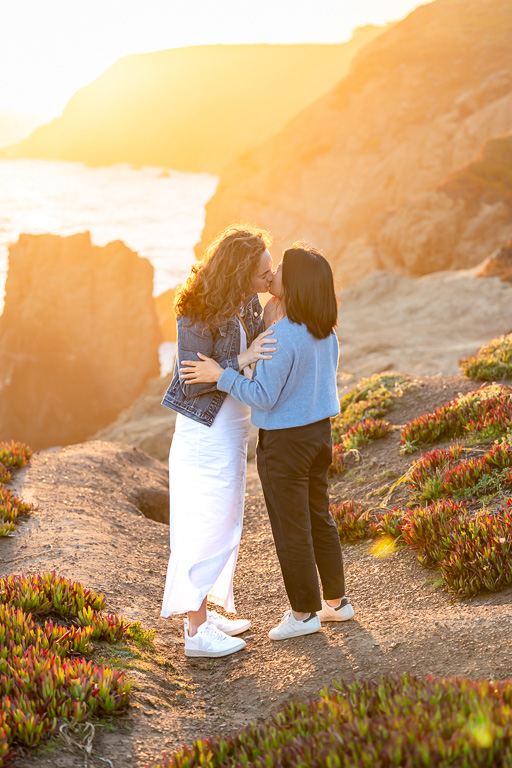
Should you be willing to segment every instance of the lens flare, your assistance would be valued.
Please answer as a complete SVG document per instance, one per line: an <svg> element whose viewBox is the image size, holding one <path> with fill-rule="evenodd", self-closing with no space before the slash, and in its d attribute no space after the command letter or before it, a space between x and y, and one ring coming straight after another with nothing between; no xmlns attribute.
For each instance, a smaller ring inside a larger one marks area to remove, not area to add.
<svg viewBox="0 0 512 768"><path fill-rule="evenodd" d="M395 540L390 536L382 536L372 545L371 550L372 555L376 558L384 558L390 556L395 550Z"/></svg>

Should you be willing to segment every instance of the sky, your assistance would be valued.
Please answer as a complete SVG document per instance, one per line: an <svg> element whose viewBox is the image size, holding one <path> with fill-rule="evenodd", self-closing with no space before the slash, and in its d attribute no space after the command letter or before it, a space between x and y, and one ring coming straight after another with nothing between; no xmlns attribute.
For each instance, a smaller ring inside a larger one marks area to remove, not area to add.
<svg viewBox="0 0 512 768"><path fill-rule="evenodd" d="M349 39L354 28L371 23L381 25L404 17L417 6L429 1L407 0L86 0L3 0L0 6L0 22L2 33L0 48L0 112L11 111L48 119L59 114L75 91L94 79L123 55L192 45L248 43L343 42Z"/></svg>

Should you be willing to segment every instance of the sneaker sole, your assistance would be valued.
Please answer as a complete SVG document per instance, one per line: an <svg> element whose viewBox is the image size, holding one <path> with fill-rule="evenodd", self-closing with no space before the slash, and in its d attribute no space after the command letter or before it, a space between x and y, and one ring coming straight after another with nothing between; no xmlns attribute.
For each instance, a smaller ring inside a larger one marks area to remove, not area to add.
<svg viewBox="0 0 512 768"><path fill-rule="evenodd" d="M241 634L246 631L251 627L251 623L248 619L242 626L234 630L229 631L227 630L222 630L224 633L230 636L235 636Z"/></svg>
<svg viewBox="0 0 512 768"><path fill-rule="evenodd" d="M269 633L269 637L271 640L278 641L292 639L296 637L312 634L316 633L321 631L321 627L317 627L315 628L304 628L304 630L298 631L292 634L289 634L285 636L272 636L271 631Z"/></svg>
<svg viewBox="0 0 512 768"><path fill-rule="evenodd" d="M341 616L338 614L334 616L329 615L328 617L322 617L321 612L317 612L317 615L321 622L337 622L348 621L354 618L355 613L353 609L350 616Z"/></svg>
<svg viewBox="0 0 512 768"><path fill-rule="evenodd" d="M221 651L209 651L190 649L185 649L185 657L190 657L218 658L230 655L237 652L241 650L245 647L245 643L234 649L230 649Z"/></svg>

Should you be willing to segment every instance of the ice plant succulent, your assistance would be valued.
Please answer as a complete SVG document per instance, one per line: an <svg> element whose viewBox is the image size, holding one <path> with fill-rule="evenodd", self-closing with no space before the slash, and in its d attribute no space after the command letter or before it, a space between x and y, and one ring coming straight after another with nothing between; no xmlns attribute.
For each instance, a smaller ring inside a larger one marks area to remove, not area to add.
<svg viewBox="0 0 512 768"><path fill-rule="evenodd" d="M494 339L481 347L475 355L459 362L465 375L477 381L495 381L512 378L512 333Z"/></svg>
<svg viewBox="0 0 512 768"><path fill-rule="evenodd" d="M104 597L84 588L82 584L57 577L53 572L35 576L9 576L0 580L0 767L12 753L12 745L34 746L45 736L55 731L64 720L79 722L93 715L110 714L123 710L128 706L130 687L122 673L105 666L98 666L82 657L92 651L91 639L98 637L110 642L117 642L125 636L128 626L117 616L103 616ZM50 614L56 614L73 623L66 626L42 618Z"/></svg>
<svg viewBox="0 0 512 768"><path fill-rule="evenodd" d="M455 439L464 436L481 439L498 438L510 431L512 422L512 387L504 385L493 384L484 386L473 392L457 398L428 414L424 414L409 422L401 430L402 453L411 452L422 446L433 444L442 440Z"/></svg>
<svg viewBox="0 0 512 768"><path fill-rule="evenodd" d="M464 679L443 680L434 678L421 679L404 675L399 678L382 678L378 680L336 684L335 690L323 690L318 699L307 702L291 701L266 721L254 724L230 736L200 741L154 763L153 768L260 768L264 766L323 768L400 768L404 766L434 766L441 768L457 765L475 768L512 765L512 722L510 716L512 697L512 682L472 681Z"/></svg>
<svg viewBox="0 0 512 768"><path fill-rule="evenodd" d="M363 507L359 505L353 499L339 504L332 504L330 507L331 514L336 524L339 536L342 543L348 543L367 538L369 532L368 528L369 524L368 514L364 511Z"/></svg>
<svg viewBox="0 0 512 768"><path fill-rule="evenodd" d="M512 446L508 442L496 443L484 456L470 457L460 461L459 457L469 450L457 444L447 449L438 449L422 455L412 466L408 477L416 499L427 502L449 497L457 497L461 498L485 496L488 492L504 490L511 486Z"/></svg>
<svg viewBox="0 0 512 768"><path fill-rule="evenodd" d="M401 529L403 541L412 549L417 551L419 560L423 565L430 566L438 565L449 551L451 543L449 535L455 529L455 525L459 518L465 514L465 510L460 502L456 503L450 500L443 499L425 507L418 507L406 512Z"/></svg>
<svg viewBox="0 0 512 768"><path fill-rule="evenodd" d="M25 503L9 490L3 487L11 478L13 469L22 467L27 463L32 453L31 449L21 443L12 442L8 443L2 442L0 446L0 537L10 535L16 528L16 521L19 514L27 514L35 509L34 505Z"/></svg>
<svg viewBox="0 0 512 768"><path fill-rule="evenodd" d="M340 400L340 414L332 419L331 430L333 445L333 462L330 473L335 474L342 472L345 467L345 458L346 452L372 440L385 437L391 429L390 423L380 418L402 397L406 389L414 386L408 378L395 373L390 372L375 375L363 380Z"/></svg>
<svg viewBox="0 0 512 768"><path fill-rule="evenodd" d="M391 429L390 423L384 420L364 419L364 420L350 427L341 439L341 443L346 451L356 448L362 444L367 443L373 440L385 437Z"/></svg>
<svg viewBox="0 0 512 768"><path fill-rule="evenodd" d="M444 580L450 592L465 597L473 596L483 591L497 592L512 584L512 511L510 507L501 509L495 514L481 514L471 517L462 517L457 520L457 525L449 532L448 551L445 557L438 563Z"/></svg>
<svg viewBox="0 0 512 768"><path fill-rule="evenodd" d="M390 410L403 395L405 391L413 386L409 378L395 373L386 372L363 379L340 400L340 414L332 419L332 435L334 443L339 443L349 428L367 419L380 419Z"/></svg>

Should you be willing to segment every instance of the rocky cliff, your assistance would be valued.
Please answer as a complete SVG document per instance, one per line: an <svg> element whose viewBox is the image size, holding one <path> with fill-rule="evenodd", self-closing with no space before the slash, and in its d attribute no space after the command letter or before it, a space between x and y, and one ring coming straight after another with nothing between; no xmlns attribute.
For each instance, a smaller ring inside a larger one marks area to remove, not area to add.
<svg viewBox="0 0 512 768"><path fill-rule="evenodd" d="M226 45L192 47L128 56L119 60L96 80L76 93L67 105L61 117L38 129L27 139L8 149L7 156L55 158L104 165L120 162L168 166L180 170L218 172L225 164L278 131L291 117L326 91L347 72L351 59L365 44L382 32L382 28L370 26L359 29L349 43L337 45Z"/></svg>
<svg viewBox="0 0 512 768"><path fill-rule="evenodd" d="M344 282L355 280L380 267L395 268L394 259L402 260L401 269L417 274L417 266L404 264L402 254L407 247L421 251L422 240L433 238L438 219L444 217L443 205L458 211L465 203L448 189L445 197L428 196L455 171L476 161L486 142L512 129L512 0L438 0L415 10L411 15L365 47L354 60L350 73L326 94L292 120L279 134L235 162L223 172L217 192L207 207L207 217L198 255L214 234L232 219L249 219L273 231L277 247L301 237L322 248ZM466 230L458 266L484 229L492 228L498 220L501 239L503 214L496 196L489 226L482 220L474 234ZM445 264L446 249L428 268L440 269L454 264L450 248L450 264ZM396 247L389 232L397 227L404 242ZM420 216L421 226L409 226Z"/></svg>
<svg viewBox="0 0 512 768"><path fill-rule="evenodd" d="M450 175L447 180L433 189L407 202L386 216L377 233L371 241L372 255L380 267L414 275L422 275L442 269L456 269L472 267L478 264L506 240L512 230L512 133L488 141L479 157L473 162ZM509 81L512 91L512 71Z"/></svg>
<svg viewBox="0 0 512 768"><path fill-rule="evenodd" d="M17 244L11 247L4 313L0 319L0 431L3 439L23 440L36 448L79 442L110 422L141 393L148 379L159 373L158 350L160 334L152 296L153 270L151 265L118 241L101 248L92 246L89 233L67 237L22 235Z"/></svg>

